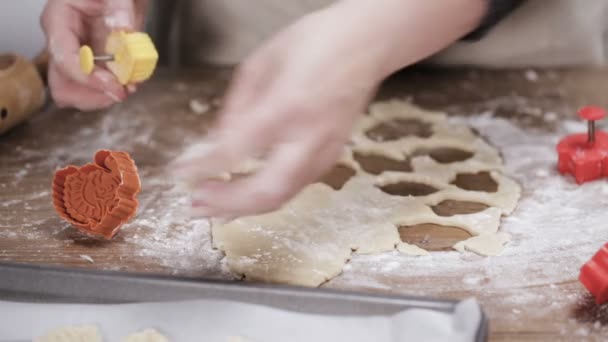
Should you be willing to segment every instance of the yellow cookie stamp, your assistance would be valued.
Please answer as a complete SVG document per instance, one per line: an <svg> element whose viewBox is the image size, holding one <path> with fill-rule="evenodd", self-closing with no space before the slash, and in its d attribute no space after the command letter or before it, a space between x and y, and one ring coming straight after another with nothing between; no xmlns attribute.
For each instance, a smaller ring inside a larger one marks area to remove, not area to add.
<svg viewBox="0 0 608 342"><path fill-rule="evenodd" d="M82 71L87 75L92 72L96 61L105 61L107 67L118 79L120 83L124 85L138 83L142 82L150 78L154 71L158 60L158 53L151 39L148 34L141 32L133 32L129 33L121 31L116 31L111 33L106 42L105 51L107 55L99 56L95 56L92 50L89 46L82 46L80 50L80 66Z"/></svg>

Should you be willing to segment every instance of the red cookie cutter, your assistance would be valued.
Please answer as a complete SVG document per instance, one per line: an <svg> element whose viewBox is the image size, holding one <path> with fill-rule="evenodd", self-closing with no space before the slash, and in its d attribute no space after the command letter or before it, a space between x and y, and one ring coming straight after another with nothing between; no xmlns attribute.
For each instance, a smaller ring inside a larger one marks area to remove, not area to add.
<svg viewBox="0 0 608 342"><path fill-rule="evenodd" d="M581 268L579 280L595 298L597 303L600 304L604 303L608 301L608 242Z"/></svg>
<svg viewBox="0 0 608 342"><path fill-rule="evenodd" d="M94 163L78 167L71 165L57 171L53 181L53 205L60 216L83 232L102 236L109 240L117 233L121 226L134 216L138 206L137 195L141 189L140 181L135 163L127 152L119 152L103 150L97 152L94 158Z"/></svg>
<svg viewBox="0 0 608 342"><path fill-rule="evenodd" d="M558 156L558 170L563 174L569 173L573 175L578 184L598 179L604 177L608 177L608 133L595 130L595 121L603 119L606 115L604 108L593 106L588 106L579 110L578 115L583 119L588 120L588 132L578 134L570 135L562 139L557 146Z"/></svg>

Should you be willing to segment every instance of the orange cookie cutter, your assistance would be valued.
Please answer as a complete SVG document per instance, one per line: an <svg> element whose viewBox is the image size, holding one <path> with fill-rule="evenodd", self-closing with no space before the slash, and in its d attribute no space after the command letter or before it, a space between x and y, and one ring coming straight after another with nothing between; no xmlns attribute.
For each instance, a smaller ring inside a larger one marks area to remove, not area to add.
<svg viewBox="0 0 608 342"><path fill-rule="evenodd" d="M60 217L69 222L80 230L87 233L102 236L107 239L111 239L118 231L122 225L131 219L136 213L138 205L137 195L141 189L141 185L136 165L128 153L104 150L100 150L95 154L94 162L78 167L71 165L59 170L55 174L52 187L53 195L53 204Z"/></svg>

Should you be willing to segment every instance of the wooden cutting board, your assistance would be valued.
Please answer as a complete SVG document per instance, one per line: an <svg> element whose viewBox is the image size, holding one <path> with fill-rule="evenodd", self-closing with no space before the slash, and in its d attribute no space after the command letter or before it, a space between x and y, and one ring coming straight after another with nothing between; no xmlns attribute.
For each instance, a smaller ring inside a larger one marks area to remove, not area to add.
<svg viewBox="0 0 608 342"><path fill-rule="evenodd" d="M146 84L124 105L98 113L80 113L52 108L0 137L0 261L58 265L200 277L220 277L215 271L199 263L177 269L137 248L119 235L113 242L85 239L58 219L50 202L49 190L54 166L64 166L67 162L86 163L93 156L83 157L81 152L88 139L112 138L125 132L137 142L130 152L136 155L144 188L142 198L147 205L142 209L142 213L165 210L156 206L155 195L166 190L163 184L146 184L146 176L157 174L176 153L185 138L204 134L213 115L200 117L190 110L189 103L194 98L204 100L219 98L231 73L224 69L203 70L160 71L155 79ZM550 131L554 126L528 110L554 111L558 122L565 117L575 118L575 109L584 104L608 105L604 90L608 88L608 70L560 70L541 72L537 82L526 79L524 71L434 70L414 69L391 78L379 92L378 99L412 96L415 103L425 108L442 110L461 115L480 112L491 107L497 114L523 126ZM573 296L573 305L566 310L545 305L524 310L516 303L503 301L519 289L505 288L499 293L464 290L463 275L412 279L405 274L374 274L372 280L385 284L386 288L373 288L361 283L344 286L342 282L328 283L328 287L399 294L412 294L410 284L418 283L425 290L413 293L450 298L477 297L491 317L491 341L539 341L600 339L603 324L608 322L607 310L594 305L575 278L560 284L541 283L525 289L530 296L539 296L557 289L564 296ZM418 225L400 228L402 239L431 250L444 250L468 236L463 230L430 225ZM445 215L480 210L479 204L447 201L433 208L438 214ZM493 185L484 174L457 180L461 186L491 190ZM351 170L338 167L324 180L335 186L343 182ZM117 115L131 115L128 127L114 127L111 118ZM436 158L462 158L458 151L434 151ZM370 169L382 169L389 161L378 159L364 161ZM419 187L406 187L395 191L414 192L429 191ZM439 292L433 286L440 283L449 285L453 290ZM77 135L83 143L66 146L68 138ZM482 289L486 280L501 275L483 274L478 288ZM525 98L527 106L519 106L517 99ZM416 129L404 128L409 135ZM601 328L592 328L596 320ZM496 98L508 100L497 103ZM579 330L588 335L577 335ZM513 310L523 311L515 315Z"/></svg>

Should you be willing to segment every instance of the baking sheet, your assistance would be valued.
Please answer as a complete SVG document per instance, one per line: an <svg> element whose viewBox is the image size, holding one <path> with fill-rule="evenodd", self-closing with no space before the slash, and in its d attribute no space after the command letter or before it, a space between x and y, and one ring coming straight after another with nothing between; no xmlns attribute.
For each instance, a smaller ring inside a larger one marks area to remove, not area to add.
<svg viewBox="0 0 608 342"><path fill-rule="evenodd" d="M332 342L354 335L349 341L362 340L366 333L377 333L371 322L380 318L391 332L391 338L398 338L403 331L393 331L393 325L402 326L407 318L422 312L413 329L404 333L413 334L417 328L427 332L474 331L475 341L487 341L488 322L476 301L467 301L464 307L458 301L402 296L386 295L237 282L231 282L119 272L100 271L32 265L0 264L0 323L15 328L18 324L8 324L8 318L16 319L17 306L26 311L25 318L30 335L44 333L44 329L65 325L97 323L105 330L105 320L112 319L123 325L121 330L104 332L118 335L134 332L142 328L156 327L166 333L174 333L180 326L163 326L167 322L188 323L193 329L206 327L205 334L213 331L217 334L202 341L225 341L223 334L249 334L245 322L257 320L264 333L275 332L277 327L293 325L290 338L281 342L294 341L301 337L295 333L325 332L329 325L348 334ZM207 323L223 318L231 322L230 331L216 331L220 325ZM4 327L0 326L0 342L6 340ZM445 323L438 327L430 317L441 320ZM249 336L252 342L270 342L274 339L257 340ZM210 310L211 305L221 304L220 310ZM407 340L434 340L424 337L414 339L411 335ZM41 316L44 312L50 314L52 322ZM108 313L109 317L98 319L98 313ZM383 341L380 335L366 341ZM174 341L190 341L179 336ZM268 338L280 338L279 334ZM355 334L355 329L364 330ZM450 337L450 341L459 339Z"/></svg>
<svg viewBox="0 0 608 342"><path fill-rule="evenodd" d="M292 312L264 306L227 301L204 300L175 302L102 305L20 303L0 301L0 340L31 340L61 326L86 325L95 325L99 327L106 341L119 341L130 334L148 328L155 328L173 341L211 341L224 342L235 336L254 342L344 341L357 342L382 341L391 342L414 341L445 341L464 342L474 341L481 318L479 307L474 298L458 303L453 314L421 309L409 309L390 315L356 316L330 315L316 315Z"/></svg>

